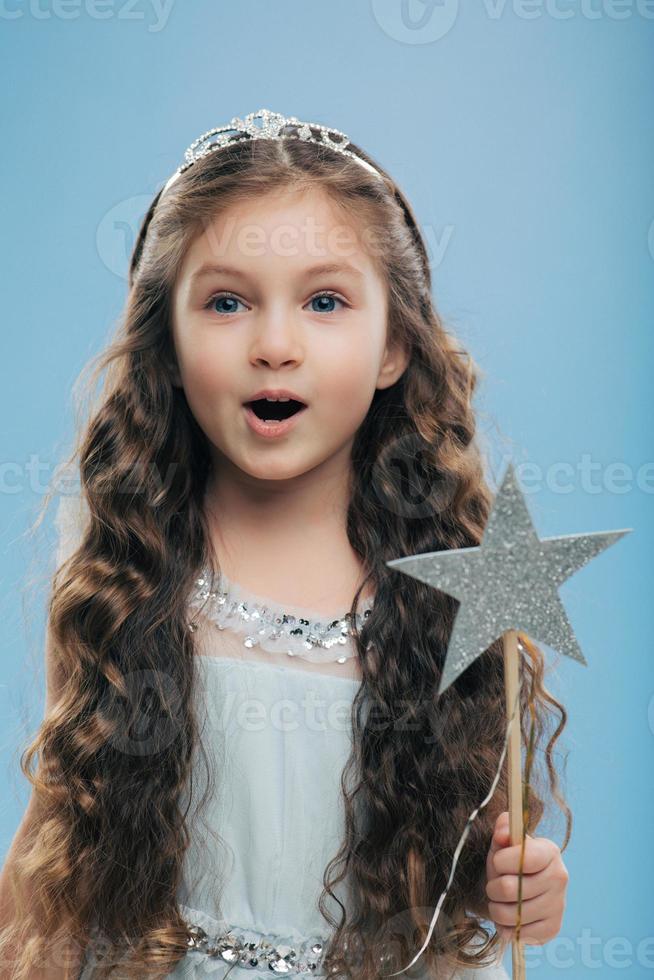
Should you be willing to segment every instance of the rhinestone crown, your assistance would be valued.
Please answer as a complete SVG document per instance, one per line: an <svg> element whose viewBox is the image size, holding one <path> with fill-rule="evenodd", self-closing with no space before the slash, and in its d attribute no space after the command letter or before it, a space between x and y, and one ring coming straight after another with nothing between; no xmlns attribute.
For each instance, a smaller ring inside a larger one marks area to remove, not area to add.
<svg viewBox="0 0 654 980"><path fill-rule="evenodd" d="M199 159L232 143L237 142L245 138L277 140L284 139L299 139L319 145L326 146L355 160L370 172L383 179L381 174L378 170L347 147L350 143L349 137L338 130L318 123L302 121L294 116L287 117L279 113L263 108L246 115L244 119L233 117L230 122L207 131L195 139L185 151L185 162L173 173L164 186L163 195L180 175ZM287 133L281 131L289 127L294 128L297 132ZM313 131L317 131L319 135L315 136Z"/></svg>

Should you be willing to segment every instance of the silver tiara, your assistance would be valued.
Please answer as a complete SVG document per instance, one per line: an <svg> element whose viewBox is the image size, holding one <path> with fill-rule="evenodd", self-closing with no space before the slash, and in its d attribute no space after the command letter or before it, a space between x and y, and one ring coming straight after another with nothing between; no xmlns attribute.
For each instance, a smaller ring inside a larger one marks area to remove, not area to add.
<svg viewBox="0 0 654 980"><path fill-rule="evenodd" d="M345 148L350 144L349 137L338 130L313 122L304 122L293 116L289 117L267 109L261 109L248 114L243 120L239 117L234 117L229 123L214 128L204 133L192 142L185 152L185 161L172 175L164 186L162 194L166 192L178 177L199 159L221 148L244 138L277 140L282 139L297 139L328 147L355 160L370 172L383 179L379 171L355 153ZM295 127L296 133L281 133L285 127ZM319 131L319 137L314 136L312 130Z"/></svg>

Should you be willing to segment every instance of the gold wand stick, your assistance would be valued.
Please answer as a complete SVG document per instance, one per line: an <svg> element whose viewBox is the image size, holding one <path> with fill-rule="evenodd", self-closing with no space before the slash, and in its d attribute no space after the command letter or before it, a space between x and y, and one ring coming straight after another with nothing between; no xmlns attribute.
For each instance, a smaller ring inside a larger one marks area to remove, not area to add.
<svg viewBox="0 0 654 980"><path fill-rule="evenodd" d="M522 786L520 704L515 707L516 716L510 730L507 756L508 760L509 818L510 839L512 845L522 843L522 850L519 879L518 911L515 937L512 942L512 980L525 980L526 974L524 954L524 947L519 938L520 926L522 871L522 859L524 852L523 799ZM507 718L518 698L519 678L518 635L515 629L504 631L503 639L505 690L507 709Z"/></svg>

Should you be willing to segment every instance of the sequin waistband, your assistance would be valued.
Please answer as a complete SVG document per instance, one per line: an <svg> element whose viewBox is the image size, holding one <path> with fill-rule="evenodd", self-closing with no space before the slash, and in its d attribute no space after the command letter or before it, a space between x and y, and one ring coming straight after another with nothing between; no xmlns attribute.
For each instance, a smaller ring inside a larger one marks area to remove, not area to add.
<svg viewBox="0 0 654 980"><path fill-rule="evenodd" d="M236 964L247 969L268 969L279 974L299 974L308 973L315 976L322 964L324 951L322 937L315 937L291 944L277 941L260 935L256 941L248 938L255 934L248 930L233 928L217 936L210 936L201 926L187 922L189 934L188 945L189 949L200 951L212 957L221 958L229 964Z"/></svg>

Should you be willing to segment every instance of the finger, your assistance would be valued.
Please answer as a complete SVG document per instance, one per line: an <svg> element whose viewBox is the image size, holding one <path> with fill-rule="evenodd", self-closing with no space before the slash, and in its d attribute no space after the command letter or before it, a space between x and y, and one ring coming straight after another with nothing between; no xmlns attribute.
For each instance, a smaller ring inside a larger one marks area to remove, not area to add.
<svg viewBox="0 0 654 980"><path fill-rule="evenodd" d="M504 811L498 815L495 825L489 851L490 856L494 855L496 851L505 846L509 843L509 811Z"/></svg>
<svg viewBox="0 0 654 980"><path fill-rule="evenodd" d="M486 892L489 899L502 902L517 902L519 883L522 882L522 896L523 900L537 897L543 893L547 893L553 896L558 896L566 891L569 879L569 874L563 862L559 860L553 862L540 872L525 875L511 874L488 878L486 885Z"/></svg>
<svg viewBox="0 0 654 980"><path fill-rule="evenodd" d="M495 853L495 851L511 844L510 821L509 811L504 811L498 815L496 820L492 839L491 840L490 853ZM527 834L527 839L533 839L531 835Z"/></svg>
<svg viewBox="0 0 654 980"><path fill-rule="evenodd" d="M534 838L527 835L524 847L524 856L522 862L522 874L530 874L537 873L545 869L554 861L560 858L560 851L557 845L547 838ZM491 856L492 869L494 873L492 877L505 874L518 874L520 870L522 843L498 848Z"/></svg>
<svg viewBox="0 0 654 980"><path fill-rule="evenodd" d="M486 887L486 896L490 902L518 902L518 887L520 880L519 875L501 875L487 882ZM547 875L547 871L542 871L534 875L522 876L522 902L526 901L552 891L552 883Z"/></svg>
<svg viewBox="0 0 654 980"><path fill-rule="evenodd" d="M547 920L551 918L551 896L546 893L522 902L520 918L521 924L526 926L541 920ZM517 902L499 902L488 901L488 910L491 920L498 925L514 928L517 922L518 908Z"/></svg>

